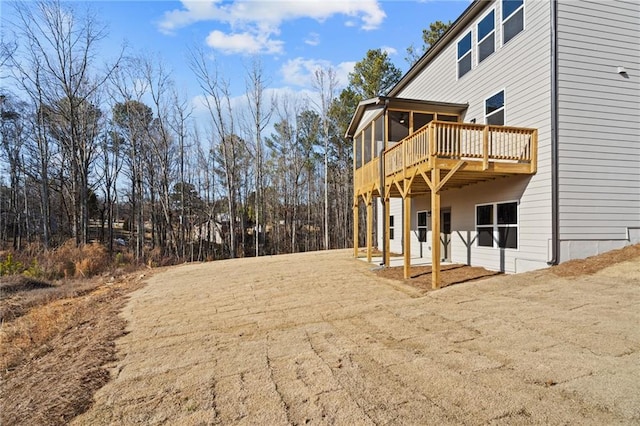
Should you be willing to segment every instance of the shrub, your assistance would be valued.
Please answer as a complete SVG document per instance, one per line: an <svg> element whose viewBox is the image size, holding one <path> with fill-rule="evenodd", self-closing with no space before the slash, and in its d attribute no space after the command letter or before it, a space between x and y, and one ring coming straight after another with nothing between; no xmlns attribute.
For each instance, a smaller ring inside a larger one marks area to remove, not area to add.
<svg viewBox="0 0 640 426"><path fill-rule="evenodd" d="M74 240L69 240L50 254L49 261L49 269L53 278L90 277L101 273L108 269L110 262L106 249L101 245L97 243L88 244L80 247L76 247Z"/></svg>
<svg viewBox="0 0 640 426"><path fill-rule="evenodd" d="M47 275L43 268L38 263L37 259L33 259L30 266L25 270L23 271L23 275L27 277L37 279L46 278Z"/></svg>
<svg viewBox="0 0 640 426"><path fill-rule="evenodd" d="M95 243L83 245L80 250L81 257L75 262L75 272L76 276L88 277L96 275L101 273L108 269L110 262L107 251L101 244Z"/></svg>
<svg viewBox="0 0 640 426"><path fill-rule="evenodd" d="M0 276L20 274L24 269L24 265L20 262L14 260L12 252L9 252L4 260L0 264Z"/></svg>

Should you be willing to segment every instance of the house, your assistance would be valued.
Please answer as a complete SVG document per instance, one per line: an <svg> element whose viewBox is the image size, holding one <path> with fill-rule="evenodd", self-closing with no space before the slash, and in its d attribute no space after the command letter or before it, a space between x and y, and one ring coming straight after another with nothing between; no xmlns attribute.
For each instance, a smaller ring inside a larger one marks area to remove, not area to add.
<svg viewBox="0 0 640 426"><path fill-rule="evenodd" d="M640 241L640 3L635 0L624 1L522 0L474 1L387 95L360 102L346 133L354 145L354 249L357 256L358 209L366 205L367 255L370 262L372 246L382 249L387 266L390 252L404 254L405 277L409 277L411 257L431 258L433 286L438 288L440 261L468 264L511 273L522 272L577 258L583 258Z"/></svg>

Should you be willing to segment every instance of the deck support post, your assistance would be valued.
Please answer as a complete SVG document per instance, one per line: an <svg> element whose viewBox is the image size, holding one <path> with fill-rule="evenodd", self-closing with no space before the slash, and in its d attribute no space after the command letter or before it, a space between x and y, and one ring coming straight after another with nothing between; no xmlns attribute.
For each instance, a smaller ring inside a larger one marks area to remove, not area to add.
<svg viewBox="0 0 640 426"><path fill-rule="evenodd" d="M373 196L369 196L367 199L367 220L366 227L367 233L366 237L367 251L367 262L371 262L372 258L372 251L373 217L373 208L372 204Z"/></svg>
<svg viewBox="0 0 640 426"><path fill-rule="evenodd" d="M353 235L354 257L356 258L358 257L359 241L359 197L355 195L354 199L353 212Z"/></svg>
<svg viewBox="0 0 640 426"><path fill-rule="evenodd" d="M439 189L440 179L440 170L437 168L432 168L431 179L434 188L431 192L431 207L432 249L432 288L436 289L440 287L440 261L441 257L440 224L440 193Z"/></svg>
<svg viewBox="0 0 640 426"><path fill-rule="evenodd" d="M384 262L386 267L390 267L390 209L389 198L385 196L385 206L386 204L385 212L385 216L384 220L386 232L384 234L385 236L383 244L384 244L384 249L385 257ZM395 227L394 230L395 233Z"/></svg>
<svg viewBox="0 0 640 426"><path fill-rule="evenodd" d="M410 278L411 249L410 233L411 225L411 199L408 193L404 197L404 206L403 229L403 238L404 272L404 279Z"/></svg>

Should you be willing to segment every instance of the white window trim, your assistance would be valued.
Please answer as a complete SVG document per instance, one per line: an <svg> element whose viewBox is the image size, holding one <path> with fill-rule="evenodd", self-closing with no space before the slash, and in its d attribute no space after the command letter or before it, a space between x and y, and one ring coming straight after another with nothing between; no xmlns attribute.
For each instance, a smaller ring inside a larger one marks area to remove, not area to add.
<svg viewBox="0 0 640 426"><path fill-rule="evenodd" d="M493 34L494 34L494 47L493 51L490 55L485 58L485 60L487 59L497 51L497 37L495 36L496 32L497 10L495 7L486 13L479 19L475 22L476 36L476 41L475 45L476 49L476 56L475 60L477 66L483 61L480 61L480 54L479 49L482 42ZM483 39L478 39L479 35L478 26L482 20L488 16L493 10L494 14L493 30L486 35Z"/></svg>
<svg viewBox="0 0 640 426"><path fill-rule="evenodd" d="M428 238L429 224L429 212L426 210L420 210L416 212L416 227L418 239L419 242L420 230L420 229L424 228L425 230L425 241L423 242L427 242ZM419 225L419 217L420 213L425 213L426 220L426 224L423 226Z"/></svg>
<svg viewBox="0 0 640 426"><path fill-rule="evenodd" d="M474 211L476 237L475 246L482 249L496 249L514 251L519 251L521 246L520 229L520 202L517 200L506 200L504 201L475 204ZM483 206L493 206L493 210L492 225L480 225L480 227L492 227L492 247L484 246L480 246L477 237L477 230L479 226L477 223L478 219L477 214L477 208ZM499 236L499 232L498 228L501 226L512 227L517 229L517 233L518 239L517 248L501 248L498 246ZM517 219L517 224L501 225L498 224L498 211L497 206L503 204L509 204L511 203L515 203L517 207L516 215Z"/></svg>
<svg viewBox="0 0 640 426"><path fill-rule="evenodd" d="M456 48L455 50L456 60L456 80L460 79L471 72L474 67L473 49L474 51L474 33L472 29L469 29L469 31L465 32L462 36L457 39L455 44ZM461 40L465 38L470 34L471 36L471 44L468 53L462 56L462 58L458 58L458 46ZM471 55L471 68L462 76L459 75L459 63L467 54Z"/></svg>
<svg viewBox="0 0 640 426"><path fill-rule="evenodd" d="M527 16L525 8L526 4L526 0L523 0L523 4L515 10L508 16L502 20L502 10L500 11L500 42L502 47L506 44L504 41L504 24L520 10L523 9L523 27L522 31L513 37L510 41L517 37L525 31L527 27L526 24L526 16ZM503 6L502 0L500 2L500 8L502 9Z"/></svg>
<svg viewBox="0 0 640 426"><path fill-rule="evenodd" d="M389 238L390 240L394 240L395 234L395 215L389 215L390 218L389 223L390 223L389 230ZM393 230L393 238L391 235L391 230ZM393 218L393 221L390 219Z"/></svg>
<svg viewBox="0 0 640 426"><path fill-rule="evenodd" d="M494 110L491 114L487 114L487 110L486 106L487 100L503 91L503 98L504 100L502 109L504 112L504 121L503 125L507 125L508 121L507 120L507 113L506 109L507 99L507 93L506 88L502 88L484 99L483 104L484 123L488 125L487 119L489 115L492 115L501 110L499 109L495 111Z"/></svg>

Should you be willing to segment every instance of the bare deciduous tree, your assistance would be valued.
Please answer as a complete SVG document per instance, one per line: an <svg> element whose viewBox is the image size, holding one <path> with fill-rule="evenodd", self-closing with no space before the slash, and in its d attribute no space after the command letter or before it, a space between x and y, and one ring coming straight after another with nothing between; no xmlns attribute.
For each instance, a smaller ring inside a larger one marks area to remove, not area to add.
<svg viewBox="0 0 640 426"><path fill-rule="evenodd" d="M96 71L94 63L99 43L105 37L105 30L93 14L86 12L81 15L69 6L57 1L41 1L34 3L15 3L15 11L19 21L15 29L20 44L12 56L11 64L16 73L15 78L39 109L39 119L36 123L40 128L44 124L55 129L53 133L70 163L70 188L72 208L72 232L77 244L83 244L88 241L89 218L88 204L89 200L89 172L96 150L100 112L97 106L97 98L100 88L117 65L117 61L103 72Z"/></svg>
<svg viewBox="0 0 640 426"><path fill-rule="evenodd" d="M215 63L211 64L204 52L199 51L191 53L190 66L195 75L204 94L203 99L216 133L218 146L220 150L220 163L222 167L226 192L229 229L229 251L231 259L237 256L236 222L238 217L238 201L237 197L240 191L238 183L239 179L238 152L242 142L235 133L233 110L231 106L231 97L228 83L217 70ZM243 218L240 217L241 229L243 229Z"/></svg>
<svg viewBox="0 0 640 426"><path fill-rule="evenodd" d="M338 82L335 70L330 67L326 68L318 68L314 73L314 78L313 85L319 96L319 111L322 121L324 144L324 247L326 251L330 248L329 233L329 210L328 187L328 161L329 139L330 119L329 110L336 93Z"/></svg>
<svg viewBox="0 0 640 426"><path fill-rule="evenodd" d="M267 81L264 76L264 69L258 59L254 59L247 73L246 82L246 94L250 118L251 133L254 141L255 204L255 228L254 232L255 244L255 256L259 256L260 238L260 233L262 229L261 223L262 217L260 213L264 211L263 204L264 180L264 158L262 133L270 121L274 106L273 100L269 101L264 99Z"/></svg>

